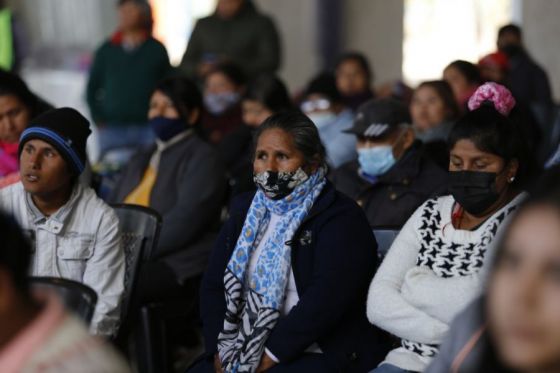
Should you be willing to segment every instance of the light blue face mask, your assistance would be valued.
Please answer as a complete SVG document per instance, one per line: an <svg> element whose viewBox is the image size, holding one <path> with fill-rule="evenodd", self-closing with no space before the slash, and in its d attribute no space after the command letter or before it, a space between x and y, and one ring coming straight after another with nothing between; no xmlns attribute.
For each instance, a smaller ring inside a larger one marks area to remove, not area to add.
<svg viewBox="0 0 560 373"><path fill-rule="evenodd" d="M392 146L388 145L383 145L367 148L358 149L358 160L362 171L368 175L376 177L385 173L397 162L393 154Z"/></svg>
<svg viewBox="0 0 560 373"><path fill-rule="evenodd" d="M336 121L337 117L338 116L334 113L329 111L328 112L324 112L314 113L308 114L309 120L310 118L320 132L323 129Z"/></svg>
<svg viewBox="0 0 560 373"><path fill-rule="evenodd" d="M204 103L207 110L211 113L215 115L219 115L223 113L228 109L236 104L240 99L240 94L237 92L224 92L226 93L211 94L209 93L204 95Z"/></svg>

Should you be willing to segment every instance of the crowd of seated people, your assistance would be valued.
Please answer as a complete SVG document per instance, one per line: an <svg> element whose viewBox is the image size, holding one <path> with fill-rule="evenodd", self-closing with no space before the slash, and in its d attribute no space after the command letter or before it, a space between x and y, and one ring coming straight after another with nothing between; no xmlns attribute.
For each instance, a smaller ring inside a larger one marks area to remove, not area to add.
<svg viewBox="0 0 560 373"><path fill-rule="evenodd" d="M321 72L303 84L300 97L292 97L281 78L274 74L280 53L274 24L248 0L219 0L215 14L199 22L180 68L172 72L164 47L151 36L151 10L144 0L119 0L120 29L96 52L87 89L92 118L100 131L103 151L124 144L134 149L108 190L101 193L80 178L88 163L86 144L92 128L83 114L71 108L54 108L30 91L23 80L9 71L0 73L0 232L6 243L0 256L0 371L18 371L46 364L54 371L72 371L81 361L91 371L128 371L126 364L107 344L120 330L125 283L126 259L117 216L110 204L121 203L146 207L163 218L156 247L139 267L129 317L136 321L143 305L191 300L200 310L166 326L176 333L192 333L203 352L192 356L186 372L410 372L547 371L557 367L559 340L555 300L560 169L541 170L550 152L542 136L542 106L552 104L546 76L524 50L520 29L510 24L499 31L498 49L475 64L457 59L443 70L441 80L425 81L410 90L411 96L374 90L372 66L360 52L343 53L332 70ZM55 301L31 293L27 275L71 279L92 288L98 298L89 331ZM384 257L379 256L375 231L388 228L397 235ZM239 50L224 50L224 37L247 38L257 29L264 33L251 39L250 51L236 38ZM69 354L64 366L56 359L73 343L93 346ZM128 361L143 372L142 346L137 346ZM535 75L534 81L521 79L519 70ZM48 343L51 348L41 353L39 346ZM120 73L128 63L137 68Z"/></svg>

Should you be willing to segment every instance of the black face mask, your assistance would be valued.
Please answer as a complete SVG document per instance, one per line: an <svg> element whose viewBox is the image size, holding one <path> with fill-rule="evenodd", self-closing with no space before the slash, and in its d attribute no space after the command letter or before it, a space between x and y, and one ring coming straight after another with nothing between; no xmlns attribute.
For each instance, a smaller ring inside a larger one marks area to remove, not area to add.
<svg viewBox="0 0 560 373"><path fill-rule="evenodd" d="M458 202L464 210L473 215L477 216L488 210L492 205L496 203L500 196L496 188L496 183L497 173L468 171L449 172L450 191L456 202Z"/></svg>
<svg viewBox="0 0 560 373"><path fill-rule="evenodd" d="M255 174L253 178L255 183L265 194L269 198L275 200L279 200L289 195L299 185L306 181L310 177L299 167L295 172L281 172L267 171Z"/></svg>

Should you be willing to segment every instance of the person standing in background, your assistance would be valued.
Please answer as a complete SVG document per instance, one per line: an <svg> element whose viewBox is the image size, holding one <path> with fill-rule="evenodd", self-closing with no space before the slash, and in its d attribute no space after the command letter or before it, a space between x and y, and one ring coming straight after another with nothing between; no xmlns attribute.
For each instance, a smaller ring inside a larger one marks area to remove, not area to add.
<svg viewBox="0 0 560 373"><path fill-rule="evenodd" d="M522 37L522 29L518 26L511 23L500 28L498 32L497 44L498 50L507 55L510 67L508 77L508 85L517 101L528 110L529 110L539 126L544 139L550 138L553 130L552 125L555 113L550 83L546 72L534 61L525 48ZM542 159L549 155L546 149L547 144L543 144L545 148L538 157Z"/></svg>
<svg viewBox="0 0 560 373"><path fill-rule="evenodd" d="M146 115L151 94L157 82L168 74L171 69L166 49L161 43L152 37L152 15L149 3L144 0L118 0L119 29L96 51L87 86L87 99L91 114L98 127L99 135L99 151L101 156L111 149L129 147L153 143L153 135L148 125Z"/></svg>
<svg viewBox="0 0 560 373"><path fill-rule="evenodd" d="M516 100L526 105L531 106L535 104L548 105L552 104L552 98L550 84L546 73L530 56L524 46L522 40L522 31L520 27L516 25L511 24L501 27L498 33L497 44L498 50L505 54L508 58L510 67L509 74L509 85Z"/></svg>
<svg viewBox="0 0 560 373"><path fill-rule="evenodd" d="M248 0L218 0L215 13L198 21L195 26L179 68L185 74L194 79L203 80L216 64L223 62L232 62L244 68L246 74L251 76L263 73L273 73L279 68L281 51L278 32L271 18L258 12L252 1Z"/></svg>
<svg viewBox="0 0 560 373"><path fill-rule="evenodd" d="M0 68L6 70L6 71L17 72L21 66L21 63L26 54L23 32L11 9L5 4L5 0L0 0Z"/></svg>

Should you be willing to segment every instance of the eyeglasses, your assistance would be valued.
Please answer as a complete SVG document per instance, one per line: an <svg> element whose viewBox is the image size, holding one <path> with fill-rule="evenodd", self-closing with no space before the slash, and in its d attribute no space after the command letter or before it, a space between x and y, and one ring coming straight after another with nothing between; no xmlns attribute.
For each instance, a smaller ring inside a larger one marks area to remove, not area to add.
<svg viewBox="0 0 560 373"><path fill-rule="evenodd" d="M331 108L331 103L329 100L325 99L317 99L315 100L309 100L305 101L300 105L300 109L305 113L309 113L318 110L327 110Z"/></svg>

